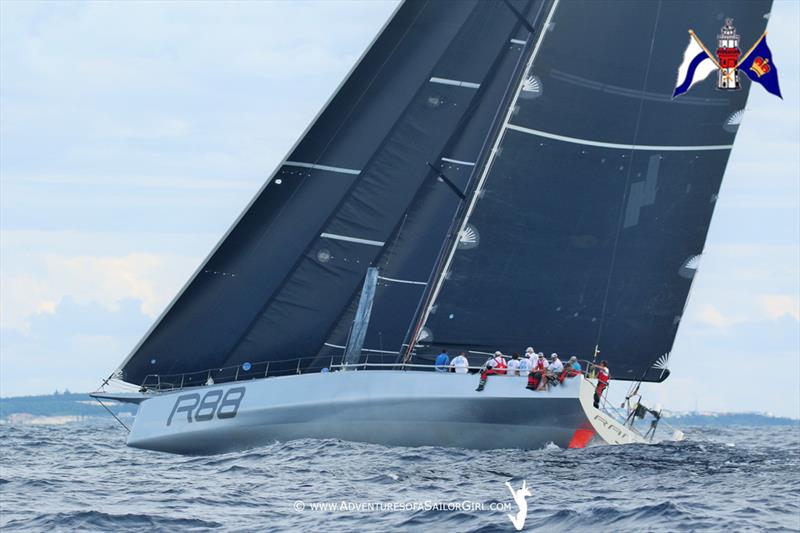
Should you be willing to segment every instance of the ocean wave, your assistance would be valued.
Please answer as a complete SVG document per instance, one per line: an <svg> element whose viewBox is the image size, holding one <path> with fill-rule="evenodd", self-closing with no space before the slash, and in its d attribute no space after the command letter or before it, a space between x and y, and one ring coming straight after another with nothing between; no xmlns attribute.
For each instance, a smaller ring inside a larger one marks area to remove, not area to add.
<svg viewBox="0 0 800 533"><path fill-rule="evenodd" d="M184 531L196 531L222 527L221 523L188 518L176 518L153 515L132 513L114 514L91 510L62 513L47 513L39 514L29 519L13 520L3 526L4 531L13 531L48 530L52 529L60 530L131 531L139 531L143 528L150 530L179 528Z"/></svg>
<svg viewBox="0 0 800 533"><path fill-rule="evenodd" d="M800 530L800 433L797 428L691 429L683 442L568 450L552 447L535 450L477 450L436 448L408 448L346 442L333 439L278 442L243 452L207 457L184 457L127 448L116 426L99 424L95 426L0 427L0 498L2 502L1 531L203 531L213 529L228 531L343 531L437 530L482 531L514 530L507 515L518 510L505 482L518 489L524 480L530 491L526 530L639 532L775 530ZM436 503L471 502L485 508L445 510L435 508L387 511L297 511L293 506L296 501L319 503L331 502Z"/></svg>

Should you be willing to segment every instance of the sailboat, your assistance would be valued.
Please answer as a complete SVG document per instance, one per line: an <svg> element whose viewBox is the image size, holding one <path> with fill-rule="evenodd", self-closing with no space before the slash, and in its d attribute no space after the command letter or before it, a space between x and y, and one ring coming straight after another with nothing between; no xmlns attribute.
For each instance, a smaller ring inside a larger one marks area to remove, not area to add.
<svg viewBox="0 0 800 533"><path fill-rule="evenodd" d="M588 373L541 391L530 391L523 376L491 375L483 391L476 390L478 374L435 371L434 357L442 349L465 353L474 372L497 350L507 355L532 346L538 351L610 363L612 382L661 382L668 378L670 353L698 266L723 175L747 98L748 87L721 92L710 80L677 99L670 97L690 27L699 35L715 36L723 18L734 18L743 40L753 40L764 31L771 0L756 1L404 0L316 118L195 273L95 397L139 404L127 444L133 447L185 454L216 453L296 438L333 438L390 445L495 448L582 447L593 440L613 444L647 441L627 419L593 403L596 381Z"/></svg>

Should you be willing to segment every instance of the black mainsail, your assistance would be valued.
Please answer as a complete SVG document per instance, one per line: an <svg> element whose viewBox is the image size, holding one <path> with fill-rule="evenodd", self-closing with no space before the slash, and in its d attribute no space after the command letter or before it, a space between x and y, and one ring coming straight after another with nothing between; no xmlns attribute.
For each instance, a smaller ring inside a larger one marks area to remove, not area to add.
<svg viewBox="0 0 800 533"><path fill-rule="evenodd" d="M719 91L710 82L698 87L688 99L672 99L670 94L688 28L713 39L725 17L734 17L743 42L754 42L764 30L771 2L707 2L567 1L556 5L550 28L527 76L537 92L517 100L461 227L480 238L479 246L454 248L425 324L437 346L462 346L510 352L532 343L540 351L592 358L596 348L613 363L616 378L662 381L668 374L666 366L703 248L719 188L749 90Z"/></svg>
<svg viewBox="0 0 800 533"><path fill-rule="evenodd" d="M484 351L517 351L532 343L540 350L590 357L598 345L619 378L661 380L699 258L747 90L720 93L708 84L677 100L669 98L688 29L714 36L723 17L734 17L744 41L761 33L771 1L675 2L544 0L406 0L397 10L333 98L205 262L120 368L122 380L138 384L148 376L202 372L183 384L201 383L204 369L313 356L302 368L313 370L343 352L367 267L381 268L363 351L400 359L405 343L420 345L420 355L444 346Z"/></svg>

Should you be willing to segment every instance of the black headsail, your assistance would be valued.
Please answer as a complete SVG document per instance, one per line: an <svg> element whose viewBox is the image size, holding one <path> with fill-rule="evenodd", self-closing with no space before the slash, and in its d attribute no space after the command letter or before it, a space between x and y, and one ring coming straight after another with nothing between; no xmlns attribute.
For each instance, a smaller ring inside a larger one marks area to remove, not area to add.
<svg viewBox="0 0 800 533"><path fill-rule="evenodd" d="M447 245L447 239L457 231L458 211L466 207L464 194L480 173L522 76L533 48L532 25L541 26L548 2L519 3L518 20L513 32L500 34L498 53L490 72L481 84L466 118L453 134L438 158L428 162L429 176L412 200L391 240L387 244L377 261L381 272L369 329L364 347L364 360L389 362L396 360L404 349L424 297L435 284L437 261ZM321 361L329 361L331 356L341 355L352 324L357 302L354 298L348 311L343 314L320 353ZM431 98L437 99L452 88L431 86L426 89ZM499 16L511 15L504 4L492 6ZM483 49L487 40L474 44Z"/></svg>
<svg viewBox="0 0 800 533"><path fill-rule="evenodd" d="M479 350L519 351L532 344L537 350L592 359L598 345L602 358L610 360L616 378L661 381L668 375L666 366L704 244L724 170L747 97L748 85L737 91L719 91L711 78L680 98L670 98L690 27L713 48L724 18L733 17L745 48L763 33L771 0L749 2L727 1L715 2L562 0L552 7L551 19L528 72L527 92L521 91L472 196L468 215L462 219L462 242L453 247L422 321L432 347L467 347Z"/></svg>
<svg viewBox="0 0 800 533"><path fill-rule="evenodd" d="M415 199L432 183L439 185L429 163L440 166L461 146L462 130L469 129L468 145L476 135L474 125L482 121L488 131L504 97L504 89L513 77L528 31L518 15L531 16L542 0L485 1L408 0L402 4L318 118L217 247L121 367L121 378L139 384L150 374L171 375L250 362L282 360L318 354L357 294L367 268L382 259L388 243L399 242L406 221L424 232L426 220L413 216ZM445 235L452 215L428 220L433 235ZM405 316L396 317L406 329L413 316L413 309ZM394 257L397 262L411 261L411 257ZM422 276L430 274L431 259Z"/></svg>

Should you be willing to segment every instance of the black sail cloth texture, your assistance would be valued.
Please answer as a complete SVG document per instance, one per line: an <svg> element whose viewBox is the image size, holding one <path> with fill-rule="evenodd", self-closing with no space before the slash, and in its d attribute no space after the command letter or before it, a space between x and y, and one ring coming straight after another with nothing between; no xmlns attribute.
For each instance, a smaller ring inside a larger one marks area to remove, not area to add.
<svg viewBox="0 0 800 533"><path fill-rule="evenodd" d="M614 378L660 381L668 376L667 363L700 258L717 196L749 88L733 91L718 91L712 76L683 99L670 98L689 27L710 42L727 16L734 18L743 43L754 42L764 30L771 2L631 2L616 1L560 1L528 76L538 93L519 99L467 222L480 244L457 248L425 326L432 340L430 354L443 347L512 353L532 344L538 351L592 359L597 346L614 370Z"/></svg>

